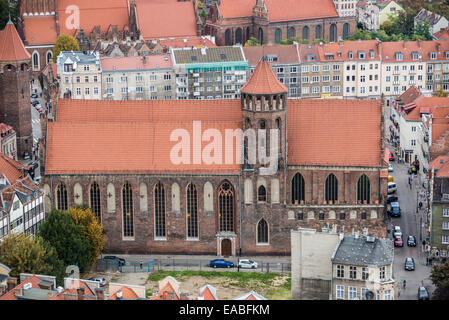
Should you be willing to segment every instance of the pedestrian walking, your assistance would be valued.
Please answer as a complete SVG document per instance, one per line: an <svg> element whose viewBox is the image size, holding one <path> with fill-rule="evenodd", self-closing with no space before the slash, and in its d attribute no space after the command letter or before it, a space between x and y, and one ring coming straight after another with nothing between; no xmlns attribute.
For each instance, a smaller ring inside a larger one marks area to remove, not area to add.
<svg viewBox="0 0 449 320"><path fill-rule="evenodd" d="M406 284L407 282L404 278L403 283L403 288L406 289Z"/></svg>

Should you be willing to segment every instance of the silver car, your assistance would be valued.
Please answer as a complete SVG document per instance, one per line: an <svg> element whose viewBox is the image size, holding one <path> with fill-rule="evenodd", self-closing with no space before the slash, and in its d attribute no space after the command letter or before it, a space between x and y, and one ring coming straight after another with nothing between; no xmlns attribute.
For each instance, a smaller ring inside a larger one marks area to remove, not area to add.
<svg viewBox="0 0 449 320"><path fill-rule="evenodd" d="M242 259L241 261L240 259L238 266L241 268L250 269L254 269L258 268L258 263L254 261L246 259Z"/></svg>
<svg viewBox="0 0 449 320"><path fill-rule="evenodd" d="M102 277L92 277L94 278L90 278L87 280L98 282L102 288L103 287L106 285L106 279Z"/></svg>

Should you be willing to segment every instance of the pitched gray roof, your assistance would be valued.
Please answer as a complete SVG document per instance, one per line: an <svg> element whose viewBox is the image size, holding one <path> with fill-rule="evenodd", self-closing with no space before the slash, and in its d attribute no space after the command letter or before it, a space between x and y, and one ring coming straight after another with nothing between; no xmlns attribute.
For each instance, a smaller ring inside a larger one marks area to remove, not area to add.
<svg viewBox="0 0 449 320"><path fill-rule="evenodd" d="M374 242L367 242L367 237L362 235L357 238L353 235L345 235L338 248L332 261L334 263L368 266L379 266L393 263L393 251L394 249L392 240L387 239L380 239L376 238Z"/></svg>
<svg viewBox="0 0 449 320"><path fill-rule="evenodd" d="M237 46L224 46L220 47L204 48L200 49L192 48L174 49L173 52L175 58L176 64L199 63L223 62L240 61L246 61L244 58L241 47Z"/></svg>

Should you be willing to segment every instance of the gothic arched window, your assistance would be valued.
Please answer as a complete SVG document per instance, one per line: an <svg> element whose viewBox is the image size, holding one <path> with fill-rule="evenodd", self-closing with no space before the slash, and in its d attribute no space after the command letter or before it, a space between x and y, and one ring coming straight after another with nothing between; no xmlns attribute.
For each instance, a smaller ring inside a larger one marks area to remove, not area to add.
<svg viewBox="0 0 449 320"><path fill-rule="evenodd" d="M292 187L292 204L300 204L301 201L305 201L305 181L303 177L300 173L296 173L292 180L291 189Z"/></svg>
<svg viewBox="0 0 449 320"><path fill-rule="evenodd" d="M268 232L268 226L267 222L263 219L261 219L258 224L257 229L257 243L261 244L264 243L269 243Z"/></svg>
<svg viewBox="0 0 449 320"><path fill-rule="evenodd" d="M315 29L315 39L320 39L322 36L322 31L321 33L322 28L321 25L317 25Z"/></svg>
<svg viewBox="0 0 449 320"><path fill-rule="evenodd" d="M242 44L242 30L241 28L237 28L235 35L235 43L238 44Z"/></svg>
<svg viewBox="0 0 449 320"><path fill-rule="evenodd" d="M225 34L225 45L227 46L231 45L231 38L230 40L231 33L230 29L226 29Z"/></svg>
<svg viewBox="0 0 449 320"><path fill-rule="evenodd" d="M266 193L266 189L265 186L261 185L260 187L259 185L258 192L258 201L261 202L266 202L267 197Z"/></svg>
<svg viewBox="0 0 449 320"><path fill-rule="evenodd" d="M306 26L304 28L303 26L302 35L302 39L304 40L308 40L309 38L309 28L310 27Z"/></svg>
<svg viewBox="0 0 449 320"><path fill-rule="evenodd" d="M134 237L133 213L133 204L132 189L131 185L127 182L126 182L122 190L123 217L123 236L126 237Z"/></svg>
<svg viewBox="0 0 449 320"><path fill-rule="evenodd" d="M223 182L219 188L218 193L219 213L218 211L219 227L219 231L234 232L234 190L232 186L229 182Z"/></svg>
<svg viewBox="0 0 449 320"><path fill-rule="evenodd" d="M100 224L101 222L101 209L100 194L100 190L99 185L95 182L93 182L90 188L90 206L92 211L94 215L97 219Z"/></svg>
<svg viewBox="0 0 449 320"><path fill-rule="evenodd" d="M330 174L327 178L325 184L325 200L328 201L334 201L338 200L338 181L334 174Z"/></svg>
<svg viewBox="0 0 449 320"><path fill-rule="evenodd" d="M275 43L278 44L280 43L281 39L281 29L279 28L277 28L275 32Z"/></svg>
<svg viewBox="0 0 449 320"><path fill-rule="evenodd" d="M370 181L368 177L364 174L358 179L357 188L357 201L362 201L360 202L366 201L366 203L370 203Z"/></svg>
<svg viewBox="0 0 449 320"><path fill-rule="evenodd" d="M194 184L189 184L187 187L187 228L188 232L187 236L190 238L198 238L198 207L197 194L197 190Z"/></svg>
<svg viewBox="0 0 449 320"><path fill-rule="evenodd" d="M154 188L154 213L155 233L155 237L166 237L166 233L165 212L165 189L162 183L158 182Z"/></svg>
<svg viewBox="0 0 449 320"><path fill-rule="evenodd" d="M330 29L330 38L329 42L334 42L336 41L337 33L337 28L335 24L331 24Z"/></svg>
<svg viewBox="0 0 449 320"><path fill-rule="evenodd" d="M60 183L57 188L57 209L62 210L68 210L68 206L67 191L66 187L64 183Z"/></svg>

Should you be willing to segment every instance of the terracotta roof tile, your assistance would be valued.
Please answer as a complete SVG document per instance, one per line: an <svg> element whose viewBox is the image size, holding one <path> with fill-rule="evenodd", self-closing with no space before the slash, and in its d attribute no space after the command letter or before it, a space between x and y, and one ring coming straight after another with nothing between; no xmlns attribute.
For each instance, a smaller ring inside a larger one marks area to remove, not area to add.
<svg viewBox="0 0 449 320"><path fill-rule="evenodd" d="M60 34L68 34L73 36L78 28L83 29L86 34L89 34L95 26L101 26L101 31L105 32L110 25L117 25L119 30L122 30L129 22L127 0L77 0L76 4L80 11L80 25L75 27L74 29L68 28L67 23L72 20L71 16L74 12L69 10L66 13L66 9L74 4L74 0L56 0L57 4L60 30Z"/></svg>
<svg viewBox="0 0 449 320"><path fill-rule="evenodd" d="M380 166L380 120L381 116L380 105L379 101L355 100L288 100L288 113L289 165L339 165L362 166Z"/></svg>
<svg viewBox="0 0 449 320"><path fill-rule="evenodd" d="M138 297L136 293L130 288L126 286L122 286L119 290L109 297L110 300L117 300L117 292L121 290L122 294L122 299L130 299L134 300L139 298Z"/></svg>
<svg viewBox="0 0 449 320"><path fill-rule="evenodd" d="M449 60L449 58L446 58L445 51L449 51L449 40L442 40L440 41L410 41L386 42L382 43L382 53L383 63L397 62L396 57L396 52L400 52L403 53L403 58L400 62L425 61L432 61L430 57L430 53L433 52L437 54L437 59L432 60ZM421 58L413 61L412 54L415 51ZM440 45L440 51L437 46L438 42Z"/></svg>
<svg viewBox="0 0 449 320"><path fill-rule="evenodd" d="M30 167L26 166L25 166L1 153L0 154L0 175L4 174L10 183L13 184L18 180L27 176L23 174L23 170L26 170Z"/></svg>
<svg viewBox="0 0 449 320"><path fill-rule="evenodd" d="M314 0L312 5L310 4L310 0L265 0L270 22L290 21L294 20L311 19L330 17L338 17L338 15L332 0ZM252 10L256 3L256 0L222 0L219 9L223 17L226 18L247 17L252 16Z"/></svg>
<svg viewBox="0 0 449 320"><path fill-rule="evenodd" d="M19 61L32 59L29 53L25 48L23 43L19 36L15 27L12 22L8 22L3 30L0 35L0 61Z"/></svg>
<svg viewBox="0 0 449 320"><path fill-rule="evenodd" d="M159 39L159 43L163 46L167 48L177 48L192 47L199 48L204 46L209 48L212 47L216 47L216 44L209 40L208 38L200 36L188 36L184 37L179 37L161 38Z"/></svg>
<svg viewBox="0 0 449 320"><path fill-rule="evenodd" d="M435 176L438 177L449 177L449 156L438 156L437 158L432 161L429 165L430 169L435 169Z"/></svg>
<svg viewBox="0 0 449 320"><path fill-rule="evenodd" d="M43 17L37 16L35 17L24 17L25 35L26 40L28 45L34 45L55 44L57 37L55 16Z"/></svg>
<svg viewBox="0 0 449 320"><path fill-rule="evenodd" d="M194 36L197 34L196 29L196 21L194 11L193 2L189 1L183 2L179 2L176 0L136 0L138 20L138 25L141 31L141 34L145 40L170 37Z"/></svg>
<svg viewBox="0 0 449 320"><path fill-rule="evenodd" d="M25 284L26 284L30 283L32 286L32 288L39 288L39 286L38 284L41 280L38 276L34 275L32 275L24 281L22 282L13 289L8 292L2 296L0 296L0 300L17 300L16 296L15 295L15 288L23 288Z"/></svg>
<svg viewBox="0 0 449 320"><path fill-rule="evenodd" d="M15 131L11 126L4 123L0 123L0 134L3 134L9 131L12 133L16 132Z"/></svg>
<svg viewBox="0 0 449 320"><path fill-rule="evenodd" d="M433 34L434 39L439 40L449 40L449 29L448 27L443 29Z"/></svg>
<svg viewBox="0 0 449 320"><path fill-rule="evenodd" d="M255 46L243 47L246 59L248 60L249 65L256 65L260 61L263 56L268 55L277 55L277 61L270 62L270 64L285 63L299 63L299 57L297 47L296 45L280 45L278 46Z"/></svg>
<svg viewBox="0 0 449 320"><path fill-rule="evenodd" d="M100 59L102 71L108 72L109 71L134 70L165 69L172 68L172 63L170 55L151 55L143 57L139 56L134 56L115 58L104 58Z"/></svg>
<svg viewBox="0 0 449 320"><path fill-rule="evenodd" d="M257 65L253 73L250 78L246 84L242 86L241 91L242 93L255 94L274 94L283 93L288 91L287 87L280 82L271 67L269 63L265 60L261 60Z"/></svg>

